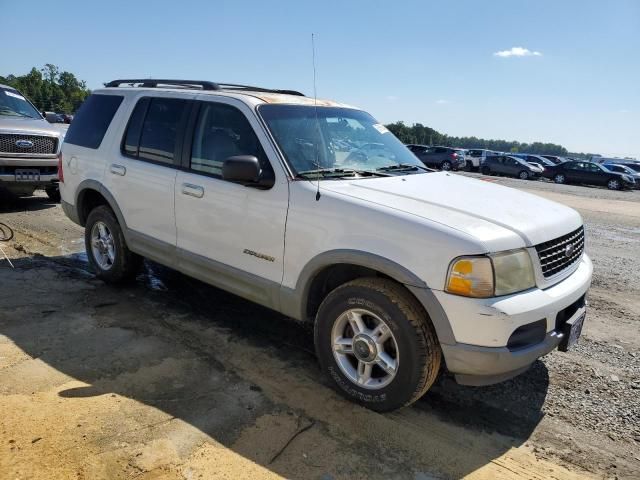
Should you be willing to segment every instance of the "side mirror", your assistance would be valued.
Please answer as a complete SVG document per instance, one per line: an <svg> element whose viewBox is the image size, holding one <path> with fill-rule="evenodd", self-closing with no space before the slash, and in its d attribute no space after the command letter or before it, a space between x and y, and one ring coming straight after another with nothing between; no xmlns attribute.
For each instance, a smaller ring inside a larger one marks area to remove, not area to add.
<svg viewBox="0 0 640 480"><path fill-rule="evenodd" d="M222 171L222 178L227 181L239 183L246 186L251 186L264 189L272 187L275 182L273 176L264 174L257 157L250 155L230 156L223 162Z"/></svg>

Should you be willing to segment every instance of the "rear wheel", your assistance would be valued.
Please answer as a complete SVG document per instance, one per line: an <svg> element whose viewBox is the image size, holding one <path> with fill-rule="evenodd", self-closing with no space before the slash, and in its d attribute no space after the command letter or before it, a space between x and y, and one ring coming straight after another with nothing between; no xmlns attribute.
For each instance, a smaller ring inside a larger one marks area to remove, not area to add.
<svg viewBox="0 0 640 480"><path fill-rule="evenodd" d="M529 178L529 172L528 172L524 170L518 174L518 177L522 180L528 180Z"/></svg>
<svg viewBox="0 0 640 480"><path fill-rule="evenodd" d="M450 161L444 161L441 165L441 170L445 171L449 171L452 170L452 165Z"/></svg>
<svg viewBox="0 0 640 480"><path fill-rule="evenodd" d="M566 183L566 178L564 174L556 174L554 177L554 182L559 184L563 184Z"/></svg>
<svg viewBox="0 0 640 480"><path fill-rule="evenodd" d="M607 183L607 185L608 189L613 190L620 190L622 185L620 181L617 179L609 179Z"/></svg>
<svg viewBox="0 0 640 480"><path fill-rule="evenodd" d="M317 314L315 326L315 346L321 368L335 383L342 394L351 400L377 411L389 411L412 403L422 396L435 381L441 365L441 352L434 329L424 309L404 288L392 280L377 278L361 278L344 284L331 292L322 303Z"/></svg>
<svg viewBox="0 0 640 480"><path fill-rule="evenodd" d="M95 272L97 277L109 283L117 283L127 281L135 277L142 264L142 258L128 249L122 230L112 210L104 204L92 210L89 215L85 227L85 245L89 262Z"/></svg>
<svg viewBox="0 0 640 480"><path fill-rule="evenodd" d="M474 167L473 168L473 163L471 161L467 160L465 164L465 170L469 172L473 171Z"/></svg>
<svg viewBox="0 0 640 480"><path fill-rule="evenodd" d="M481 171L482 174L485 175L492 175L491 169L487 166L482 166Z"/></svg>

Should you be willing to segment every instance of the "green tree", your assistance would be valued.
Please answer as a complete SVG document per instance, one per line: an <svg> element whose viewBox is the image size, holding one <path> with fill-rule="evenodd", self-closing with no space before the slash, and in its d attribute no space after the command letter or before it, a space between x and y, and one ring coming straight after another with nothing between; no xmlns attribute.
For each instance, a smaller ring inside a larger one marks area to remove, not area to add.
<svg viewBox="0 0 640 480"><path fill-rule="evenodd" d="M54 64L46 64L42 69L32 68L30 72L24 75L18 76L10 74L5 77L0 76L0 83L7 84L21 91L41 111L52 111L64 113L74 113L90 93L85 82L77 79L73 73L62 71Z"/></svg>

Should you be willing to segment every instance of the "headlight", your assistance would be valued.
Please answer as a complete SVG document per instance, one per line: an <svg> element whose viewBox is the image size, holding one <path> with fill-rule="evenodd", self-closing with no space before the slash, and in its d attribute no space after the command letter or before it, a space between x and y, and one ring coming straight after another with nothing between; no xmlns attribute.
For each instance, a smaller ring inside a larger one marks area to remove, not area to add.
<svg viewBox="0 0 640 480"><path fill-rule="evenodd" d="M484 298L505 295L525 290L535 286L533 267L529 253L525 249L483 256L469 257L459 257L452 262L448 273L446 288L446 292L469 297Z"/></svg>

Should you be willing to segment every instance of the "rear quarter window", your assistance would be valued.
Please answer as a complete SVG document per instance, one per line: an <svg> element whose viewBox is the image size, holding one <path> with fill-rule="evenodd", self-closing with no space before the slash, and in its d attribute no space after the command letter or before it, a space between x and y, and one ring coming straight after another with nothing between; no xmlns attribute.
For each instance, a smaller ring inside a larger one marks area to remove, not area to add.
<svg viewBox="0 0 640 480"><path fill-rule="evenodd" d="M88 148L97 149L100 145L109 126L115 114L123 100L122 96L98 94L92 94L81 106L67 132L65 138L65 143L72 144Z"/></svg>

